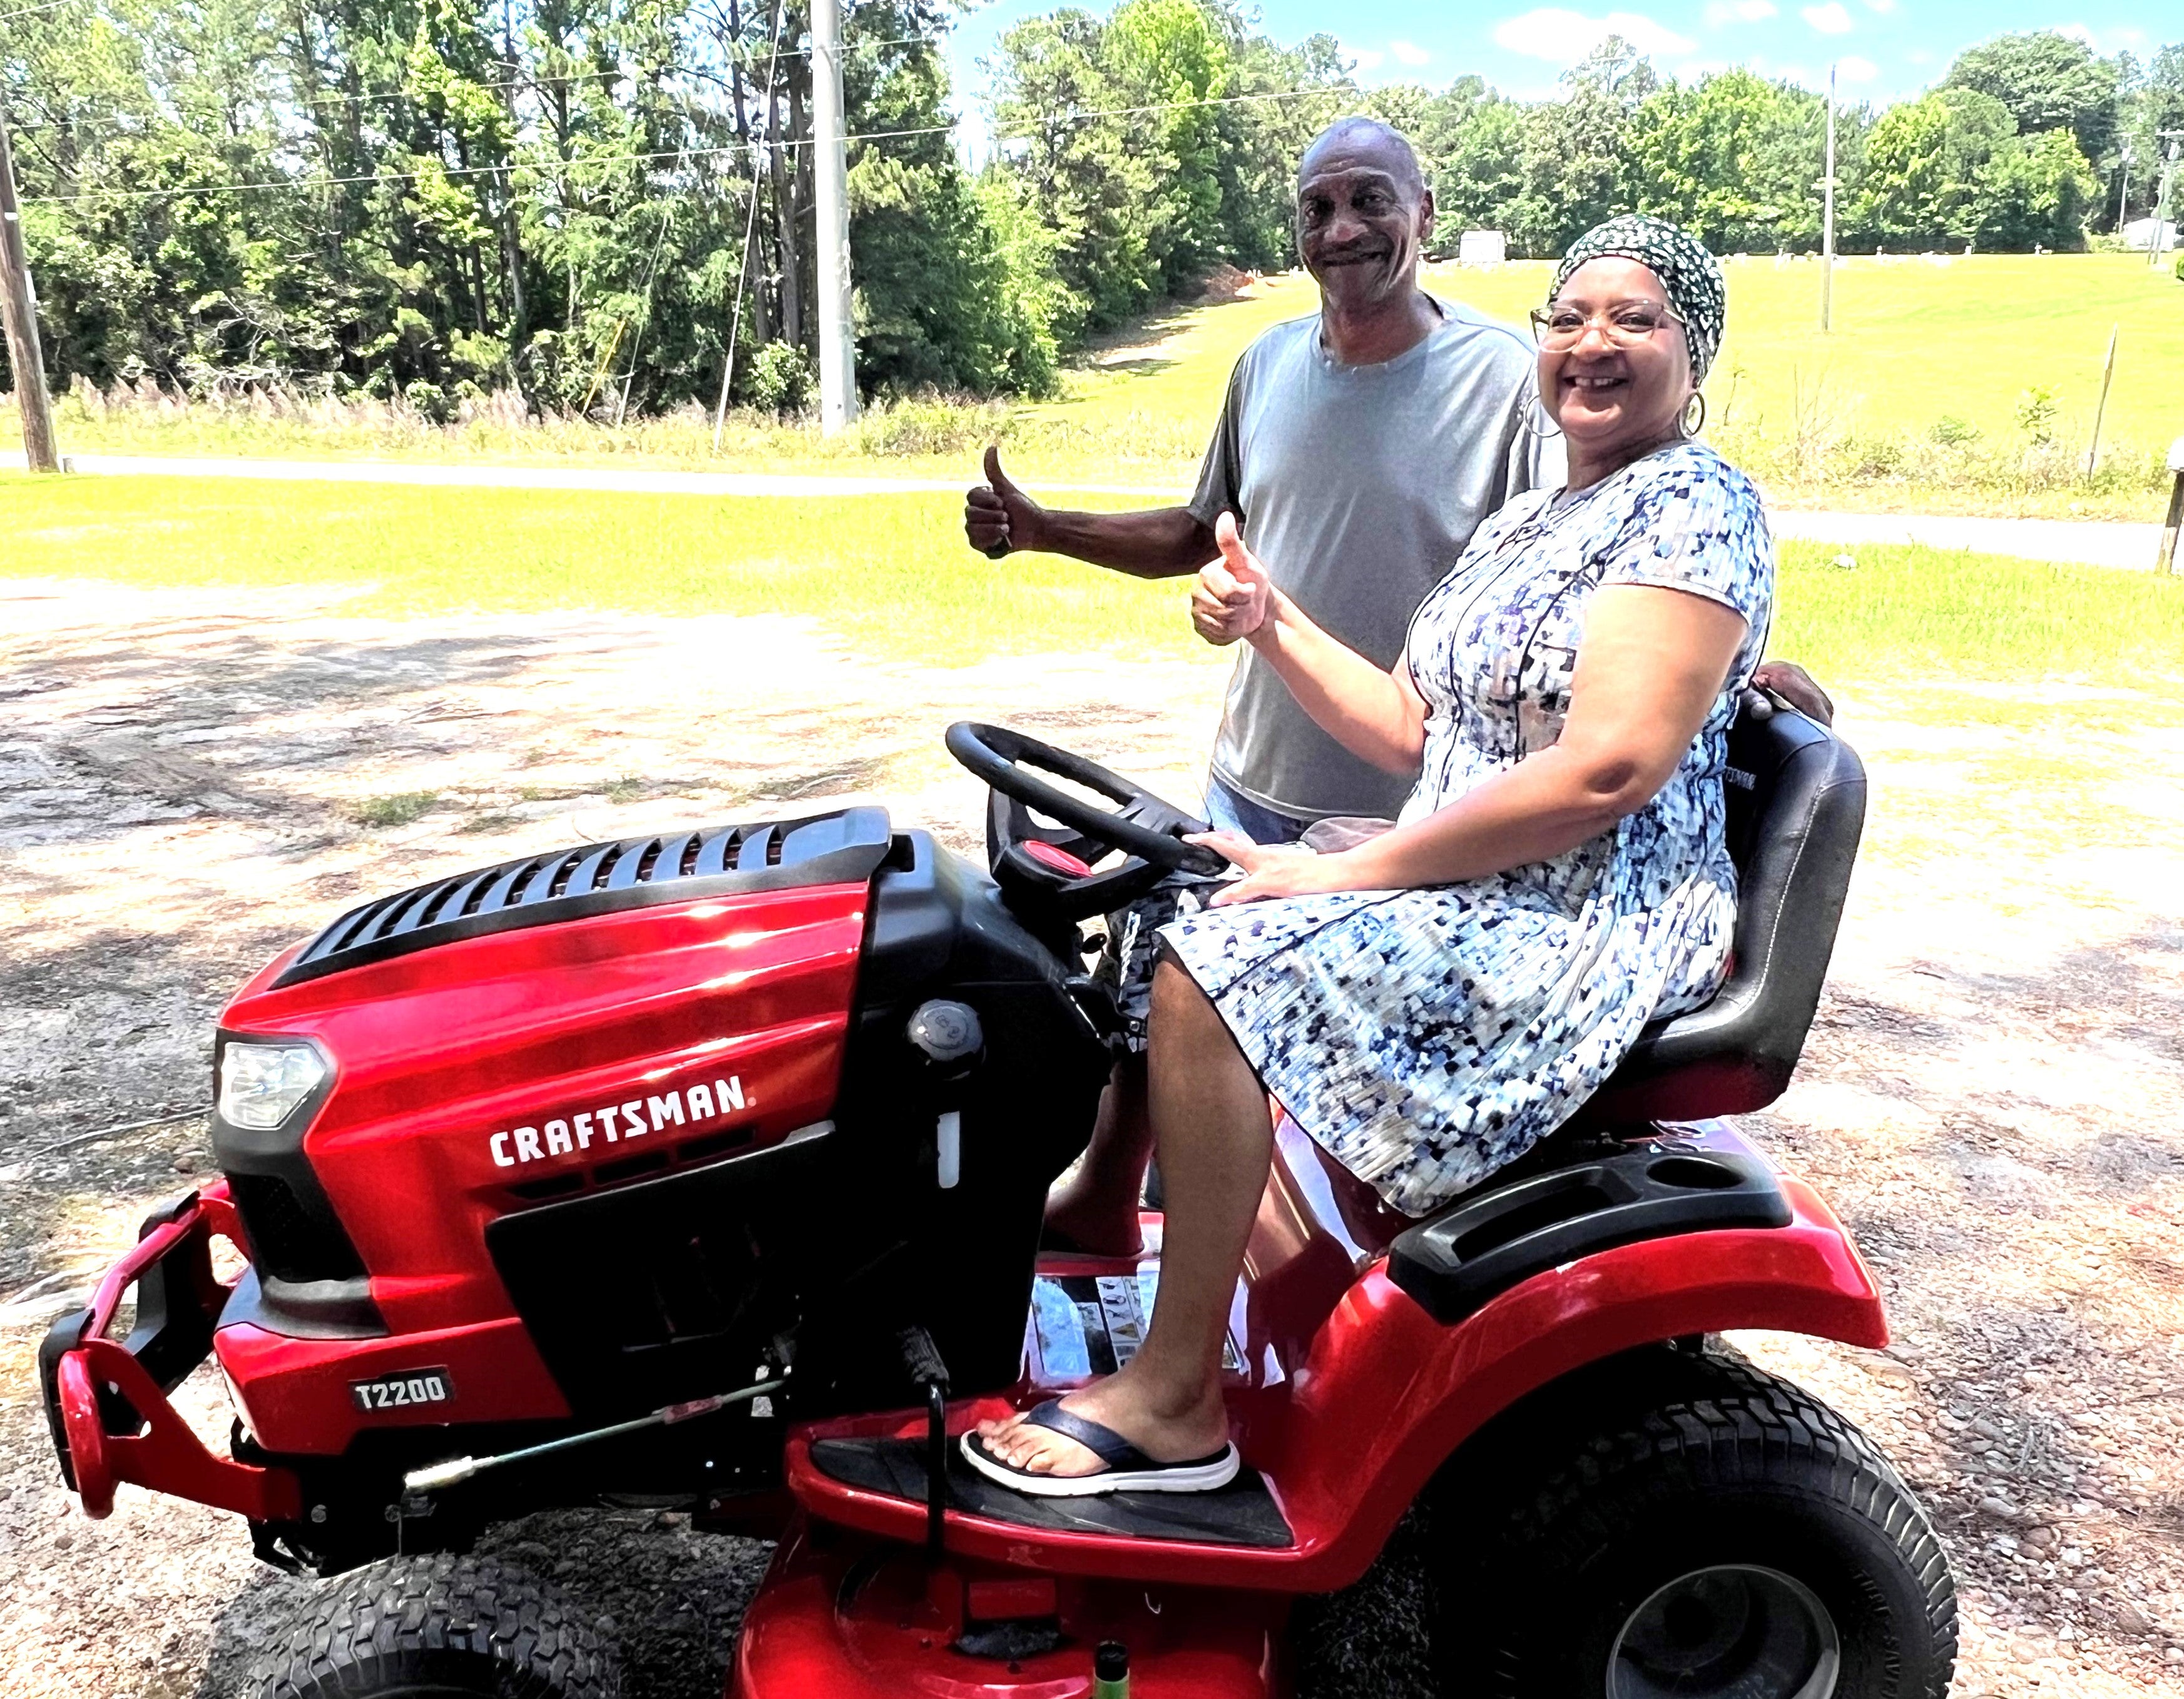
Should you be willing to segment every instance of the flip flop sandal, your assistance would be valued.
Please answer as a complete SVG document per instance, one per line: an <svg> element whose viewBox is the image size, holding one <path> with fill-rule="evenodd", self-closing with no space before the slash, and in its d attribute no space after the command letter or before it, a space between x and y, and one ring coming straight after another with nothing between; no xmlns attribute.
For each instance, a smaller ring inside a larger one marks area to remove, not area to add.
<svg viewBox="0 0 2184 1699"><path fill-rule="evenodd" d="M1112 1429L1062 1409L1059 1397L1042 1402L1023 1418L1023 1422L1057 1432L1084 1446L1107 1465L1106 1470L1089 1475L1066 1477L1020 1470L990 1452L975 1430L961 1435L964 1458L982 1474L1018 1492L1038 1496L1087 1496L1127 1491L1201 1492L1214 1490L1233 1481L1240 1468L1240 1453L1232 1441L1213 1454L1171 1463L1157 1462Z"/></svg>

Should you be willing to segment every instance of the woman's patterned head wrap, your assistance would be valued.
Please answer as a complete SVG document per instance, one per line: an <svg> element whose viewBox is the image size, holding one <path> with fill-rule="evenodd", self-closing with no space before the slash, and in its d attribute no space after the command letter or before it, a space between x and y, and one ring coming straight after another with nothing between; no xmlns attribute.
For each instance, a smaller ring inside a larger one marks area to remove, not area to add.
<svg viewBox="0 0 2184 1699"><path fill-rule="evenodd" d="M1701 242L1678 226L1646 215L1632 214L1616 216L1589 231L1571 245L1559 267L1549 298L1555 298L1574 271L1589 261L1602 257L1626 257L1646 266L1660 281L1669 305L1686 327L1694 385L1702 382L1719 350L1725 323L1725 281L1719 263Z"/></svg>

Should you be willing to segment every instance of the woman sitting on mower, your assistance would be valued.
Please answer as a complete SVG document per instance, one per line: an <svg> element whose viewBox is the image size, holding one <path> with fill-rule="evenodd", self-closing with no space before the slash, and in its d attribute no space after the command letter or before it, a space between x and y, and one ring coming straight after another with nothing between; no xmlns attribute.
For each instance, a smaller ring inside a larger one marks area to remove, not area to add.
<svg viewBox="0 0 2184 1699"><path fill-rule="evenodd" d="M1251 643L1319 725L1361 757L1418 780L1396 827L1336 854L1207 834L1245 876L1162 932L1150 1019L1150 1092L1167 1212L1160 1295L1144 1346L1121 1373L964 1439L967 1457L985 1473L1030 1493L1211 1490L1237 1472L1217 1373L1232 1294L1270 1164L1269 1093L1334 1157L1406 1215L1426 1216L1552 1131L1610 1075L1649 1021L1705 1004L1727 971L1736 880L1724 839L1724 738L1763 649L1771 609L1774 550L1754 486L1692 435L1704 418L1701 385L1724 330L1724 286L1717 261L1685 231L1649 218L1622 217L1590 231L1568 250L1538 326L1538 401L1568 444L1567 487L1518 496L1484 526L1412 621L1404 655L1386 671L1331 638L1269 582L1225 515L1193 600L1202 635Z"/></svg>

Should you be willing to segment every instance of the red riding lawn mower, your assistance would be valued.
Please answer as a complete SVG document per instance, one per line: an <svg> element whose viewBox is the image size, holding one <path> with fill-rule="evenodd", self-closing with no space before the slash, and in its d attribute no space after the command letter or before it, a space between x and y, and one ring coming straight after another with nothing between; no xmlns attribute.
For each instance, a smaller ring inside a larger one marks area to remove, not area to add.
<svg viewBox="0 0 2184 1699"><path fill-rule="evenodd" d="M1887 1340L1875 1284L1827 1205L1715 1117L1759 1109L1785 1089L1814 1011L1862 822L1864 779L1851 750L1786 710L1731 733L1730 827L1743 883L1732 974L1711 1006L1657 1024L1577 1119L1429 1220L1397 1217L1285 1121L1232 1312L1225 1384L1245 1470L1216 1492L1032 1499L970 1471L951 1436L1125 1362L1142 1335L1159 1273L1160 1215L1132 1259L1041 1252L1043 1197L1085 1145L1121 1028L1111 993L1086 972L1088 922L1206 856L1178 839L1198 822L1084 759L994 727L954 726L950 749L992 788L984 871L872 809L627 840L518 860L365 904L271 963L229 1005L217 1038L216 1181L168 1208L42 1350L42 1383L64 1478L98 1517L122 1480L240 1512L269 1563L337 1575L268 1664L267 1696L516 1695L583 1699L618 1691L616 1649L538 1579L461 1554L485 1525L548 1507L640 1497L778 1544L738 1645L729 1692L744 1699L1260 1699L1319 1685L1297 1602L1357 1584L1409 1511L1439 1691L1541 1699L1939 1699L1955 1652L1953 1585L1933 1529L1890 1463L1842 1417L1709 1342L1723 1329L1790 1329L1873 1348ZM210 1352L237 1412L223 1456L181 1419L167 1395ZM215 1239L245 1259L232 1283L216 1273Z"/></svg>

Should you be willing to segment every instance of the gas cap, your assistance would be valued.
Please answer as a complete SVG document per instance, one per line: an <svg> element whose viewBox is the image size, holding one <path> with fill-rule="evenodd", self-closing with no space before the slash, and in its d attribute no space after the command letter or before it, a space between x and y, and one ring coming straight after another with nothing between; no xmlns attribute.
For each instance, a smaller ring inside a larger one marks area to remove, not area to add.
<svg viewBox="0 0 2184 1699"><path fill-rule="evenodd" d="M975 1056L983 1047L983 1028L975 1011L961 1002L935 1000L922 1004L911 1017L905 1033L910 1041L935 1063L959 1062Z"/></svg>

